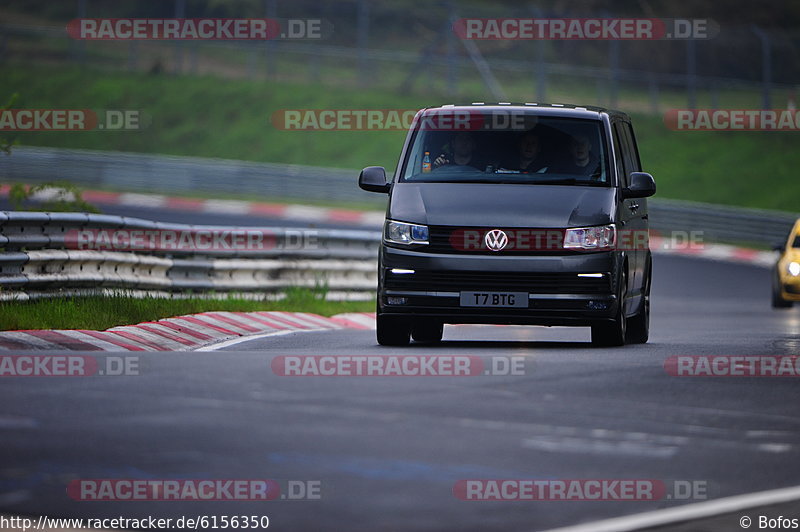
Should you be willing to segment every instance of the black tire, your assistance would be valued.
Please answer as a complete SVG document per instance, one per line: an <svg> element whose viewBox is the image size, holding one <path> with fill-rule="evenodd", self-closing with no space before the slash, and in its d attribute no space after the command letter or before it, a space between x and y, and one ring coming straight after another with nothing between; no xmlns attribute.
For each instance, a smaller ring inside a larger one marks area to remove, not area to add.
<svg viewBox="0 0 800 532"><path fill-rule="evenodd" d="M789 308L793 306L793 302L784 299L781 294L781 289L779 275L777 270L773 276L772 287L772 293L771 304L772 308Z"/></svg>
<svg viewBox="0 0 800 532"><path fill-rule="evenodd" d="M620 276L620 285L618 295L618 304L615 319L591 326L591 340L593 345L599 347L613 347L625 345L627 328L627 321L624 310L624 305L627 294L627 275L623 272Z"/></svg>
<svg viewBox="0 0 800 532"><path fill-rule="evenodd" d="M428 321L424 322L418 322L413 324L411 330L411 336L415 342L426 343L437 343L442 340L443 332L443 323L436 321Z"/></svg>
<svg viewBox="0 0 800 532"><path fill-rule="evenodd" d="M376 319L376 335L378 344L385 346L404 346L409 344L410 338L410 325L407 319L402 317L377 314Z"/></svg>
<svg viewBox="0 0 800 532"><path fill-rule="evenodd" d="M650 308L650 295L652 279L652 264L648 263L647 275L643 292L643 300L639 312L628 320L627 324L626 339L626 343L631 344L640 344L647 343L649 336Z"/></svg>

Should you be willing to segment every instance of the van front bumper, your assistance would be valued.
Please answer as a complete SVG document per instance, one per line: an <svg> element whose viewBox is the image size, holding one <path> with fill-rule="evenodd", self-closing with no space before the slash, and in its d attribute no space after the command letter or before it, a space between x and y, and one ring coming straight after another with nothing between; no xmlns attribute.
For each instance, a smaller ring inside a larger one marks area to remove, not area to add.
<svg viewBox="0 0 800 532"><path fill-rule="evenodd" d="M619 289L617 282L625 251L524 256L498 255L437 254L383 246L379 263L378 311L382 314L405 315L409 317L434 319L446 323L465 323L563 325L585 326L606 321L616 315ZM527 293L527 307L468 307L460 305L462 292Z"/></svg>

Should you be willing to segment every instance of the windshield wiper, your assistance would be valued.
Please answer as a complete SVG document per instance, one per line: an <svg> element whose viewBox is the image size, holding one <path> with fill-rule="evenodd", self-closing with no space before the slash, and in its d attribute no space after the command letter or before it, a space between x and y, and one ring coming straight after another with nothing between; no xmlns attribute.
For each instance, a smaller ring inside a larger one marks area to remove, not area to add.
<svg viewBox="0 0 800 532"><path fill-rule="evenodd" d="M583 179L569 178L558 178L560 179L544 180L538 180L527 182L531 184L554 185L575 185L598 186L608 186L603 182L595 181Z"/></svg>
<svg viewBox="0 0 800 532"><path fill-rule="evenodd" d="M492 184L524 184L528 181L520 180L512 180L504 179L500 180L483 178L484 179L462 179L455 181L446 181L452 183L469 183Z"/></svg>
<svg viewBox="0 0 800 532"><path fill-rule="evenodd" d="M530 182L533 184L554 184L558 185L563 184L574 184L578 182L575 178L559 178L557 179L549 179L551 180L543 179L538 179Z"/></svg>

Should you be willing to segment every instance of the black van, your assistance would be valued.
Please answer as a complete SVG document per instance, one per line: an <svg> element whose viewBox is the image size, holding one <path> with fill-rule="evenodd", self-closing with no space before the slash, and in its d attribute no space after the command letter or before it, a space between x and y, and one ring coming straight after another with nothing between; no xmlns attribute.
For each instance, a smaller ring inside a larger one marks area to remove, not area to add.
<svg viewBox="0 0 800 532"><path fill-rule="evenodd" d="M590 326L592 343L608 347L648 341L652 260L649 248L647 198L656 192L653 176L642 172L630 118L624 113L600 108L526 103L435 107L419 110L409 131L394 178L388 183L383 167L365 167L358 179L363 190L389 194L378 267L377 340L382 345L406 345L412 337L416 342L439 342L445 324L464 323Z"/></svg>

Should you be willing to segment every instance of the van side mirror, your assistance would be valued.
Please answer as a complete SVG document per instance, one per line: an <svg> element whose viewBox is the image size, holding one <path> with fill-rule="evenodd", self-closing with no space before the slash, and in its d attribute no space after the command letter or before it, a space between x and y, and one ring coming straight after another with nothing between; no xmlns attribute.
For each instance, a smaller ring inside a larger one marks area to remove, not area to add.
<svg viewBox="0 0 800 532"><path fill-rule="evenodd" d="M782 253L785 251L785 244L782 242L778 243L775 243L772 247L773 250Z"/></svg>
<svg viewBox="0 0 800 532"><path fill-rule="evenodd" d="M622 194L623 198L643 198L653 196L656 192L656 185L654 179L650 174L643 172L632 172L630 175L630 185L622 190Z"/></svg>
<svg viewBox="0 0 800 532"><path fill-rule="evenodd" d="M386 177L385 168L378 166L371 166L363 169L360 173L358 183L360 188L366 191L382 193L388 193L391 187L391 184L386 182Z"/></svg>

